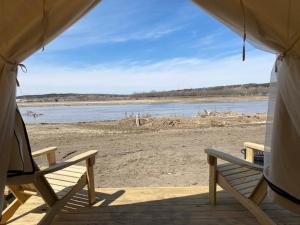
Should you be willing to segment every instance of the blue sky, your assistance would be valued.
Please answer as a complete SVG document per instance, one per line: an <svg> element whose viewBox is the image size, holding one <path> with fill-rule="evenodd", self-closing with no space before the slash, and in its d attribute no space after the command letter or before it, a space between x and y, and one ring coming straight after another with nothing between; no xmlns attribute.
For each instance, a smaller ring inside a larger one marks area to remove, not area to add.
<svg viewBox="0 0 300 225"><path fill-rule="evenodd" d="M242 46L242 39L204 12L189 0L102 0L104 1L59 37L45 47L45 51L39 51L24 62L28 69L26 74L19 72L19 78L21 86L18 91L19 95L32 94L57 93L130 93L157 90L166 90L205 87L219 85L268 82L275 57L273 55L256 50L247 44L246 62L242 62L241 56Z"/></svg>

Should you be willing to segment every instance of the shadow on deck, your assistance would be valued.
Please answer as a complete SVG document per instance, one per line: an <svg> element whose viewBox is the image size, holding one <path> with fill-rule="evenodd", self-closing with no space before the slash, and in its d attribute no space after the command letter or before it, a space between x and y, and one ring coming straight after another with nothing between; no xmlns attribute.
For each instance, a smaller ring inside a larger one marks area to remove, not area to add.
<svg viewBox="0 0 300 225"><path fill-rule="evenodd" d="M146 188L109 188L97 189L97 197L98 201L93 207L89 207L87 197L86 191L82 191L75 196L73 198L56 217L52 225L89 225L116 224L133 225L137 224L144 225L165 225L172 224L181 225L194 224L217 225L258 224L254 217L228 193L219 190L217 197L217 206L210 206L208 203L208 187L168 187L164 188L158 187L148 187ZM44 214L47 208L39 197L32 197L26 204L19 209L16 215L8 224L20 224L25 225L36 224ZM262 207L277 224L300 224L300 215L296 215L267 201L263 203Z"/></svg>

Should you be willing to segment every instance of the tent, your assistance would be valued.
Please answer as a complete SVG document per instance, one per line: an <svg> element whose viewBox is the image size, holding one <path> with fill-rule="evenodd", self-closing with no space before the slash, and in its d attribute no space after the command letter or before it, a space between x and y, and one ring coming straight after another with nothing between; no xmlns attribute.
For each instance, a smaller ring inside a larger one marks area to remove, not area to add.
<svg viewBox="0 0 300 225"><path fill-rule="evenodd" d="M203 9L240 35L245 42L247 40L255 46L263 50L275 53L277 56L272 73L272 77L271 81L272 87L269 100L269 114L266 137L266 149L271 152L266 154L264 175L269 187L268 193L272 200L285 207L293 211L300 213L300 178L299 174L300 170L300 58L300 18L299 14L300 8L300 1L296 0L192 0ZM243 58L245 58L245 46L243 46Z"/></svg>
<svg viewBox="0 0 300 225"><path fill-rule="evenodd" d="M23 0L1 0L0 3L0 98L0 163L0 215L2 210L4 188L7 176L16 176L33 173L35 170L35 166L31 156L31 152L25 127L22 119L16 105L16 95L17 73L18 67L25 68L20 63L68 28L70 26L96 5L100 0Z"/></svg>
<svg viewBox="0 0 300 225"><path fill-rule="evenodd" d="M269 183L271 198L280 204L293 210L300 204L300 178L299 174L300 168L300 79L300 17L298 13L300 9L300 1L294 0L193 0L200 6L247 40L262 49L276 53L278 56L274 65L273 74L277 81L273 83L276 91L270 96L270 122L266 142L271 152L265 165L265 170L264 174ZM0 115L0 202L3 203L3 192L7 176L16 176L33 173L36 168L31 157L29 144L25 127L16 104L16 97L17 71L18 67L25 68L20 63L61 33L97 4L101 0L0 0L0 102L1 106Z"/></svg>

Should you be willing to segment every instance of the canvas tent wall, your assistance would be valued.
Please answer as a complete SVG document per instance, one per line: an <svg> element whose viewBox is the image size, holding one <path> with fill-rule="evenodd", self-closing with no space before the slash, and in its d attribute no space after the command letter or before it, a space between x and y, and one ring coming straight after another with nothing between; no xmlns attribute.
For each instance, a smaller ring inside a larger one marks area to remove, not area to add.
<svg viewBox="0 0 300 225"><path fill-rule="evenodd" d="M35 167L30 155L30 146L27 137L26 130L21 117L17 109L16 100L16 88L17 70L21 62L27 58L66 29L97 4L100 0L23 0L1 0L0 5L0 102L0 179L0 216L2 208L4 187L7 175L12 176L16 176L34 172Z"/></svg>
<svg viewBox="0 0 300 225"><path fill-rule="evenodd" d="M272 52L277 54L277 58L272 73L273 81L272 79L273 89L269 101L269 122L266 137L266 149L270 150L272 154L266 154L264 175L269 184L269 193L272 199L283 206L300 213L300 178L299 174L300 170L300 61L299 57L300 53L300 1L296 0L192 0L206 11L237 33L260 49Z"/></svg>

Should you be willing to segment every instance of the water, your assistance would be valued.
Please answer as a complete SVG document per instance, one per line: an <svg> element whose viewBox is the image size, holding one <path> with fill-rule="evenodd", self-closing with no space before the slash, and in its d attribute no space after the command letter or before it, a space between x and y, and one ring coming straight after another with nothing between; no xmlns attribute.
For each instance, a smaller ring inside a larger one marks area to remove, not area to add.
<svg viewBox="0 0 300 225"><path fill-rule="evenodd" d="M172 115L187 116L195 116L199 112L204 110L215 111L231 111L250 114L255 113L267 112L267 101L244 101L240 102L223 102L201 103L166 103L144 104L108 104L96 105L74 106L54 106L32 107L21 107L20 110L26 124L27 123L63 123L84 122L88 122L106 120L117 120L125 117L125 111L129 115L138 113L145 114L147 113L153 116L168 116ZM42 115L36 118L27 115L27 111L32 111L36 113L41 113Z"/></svg>

